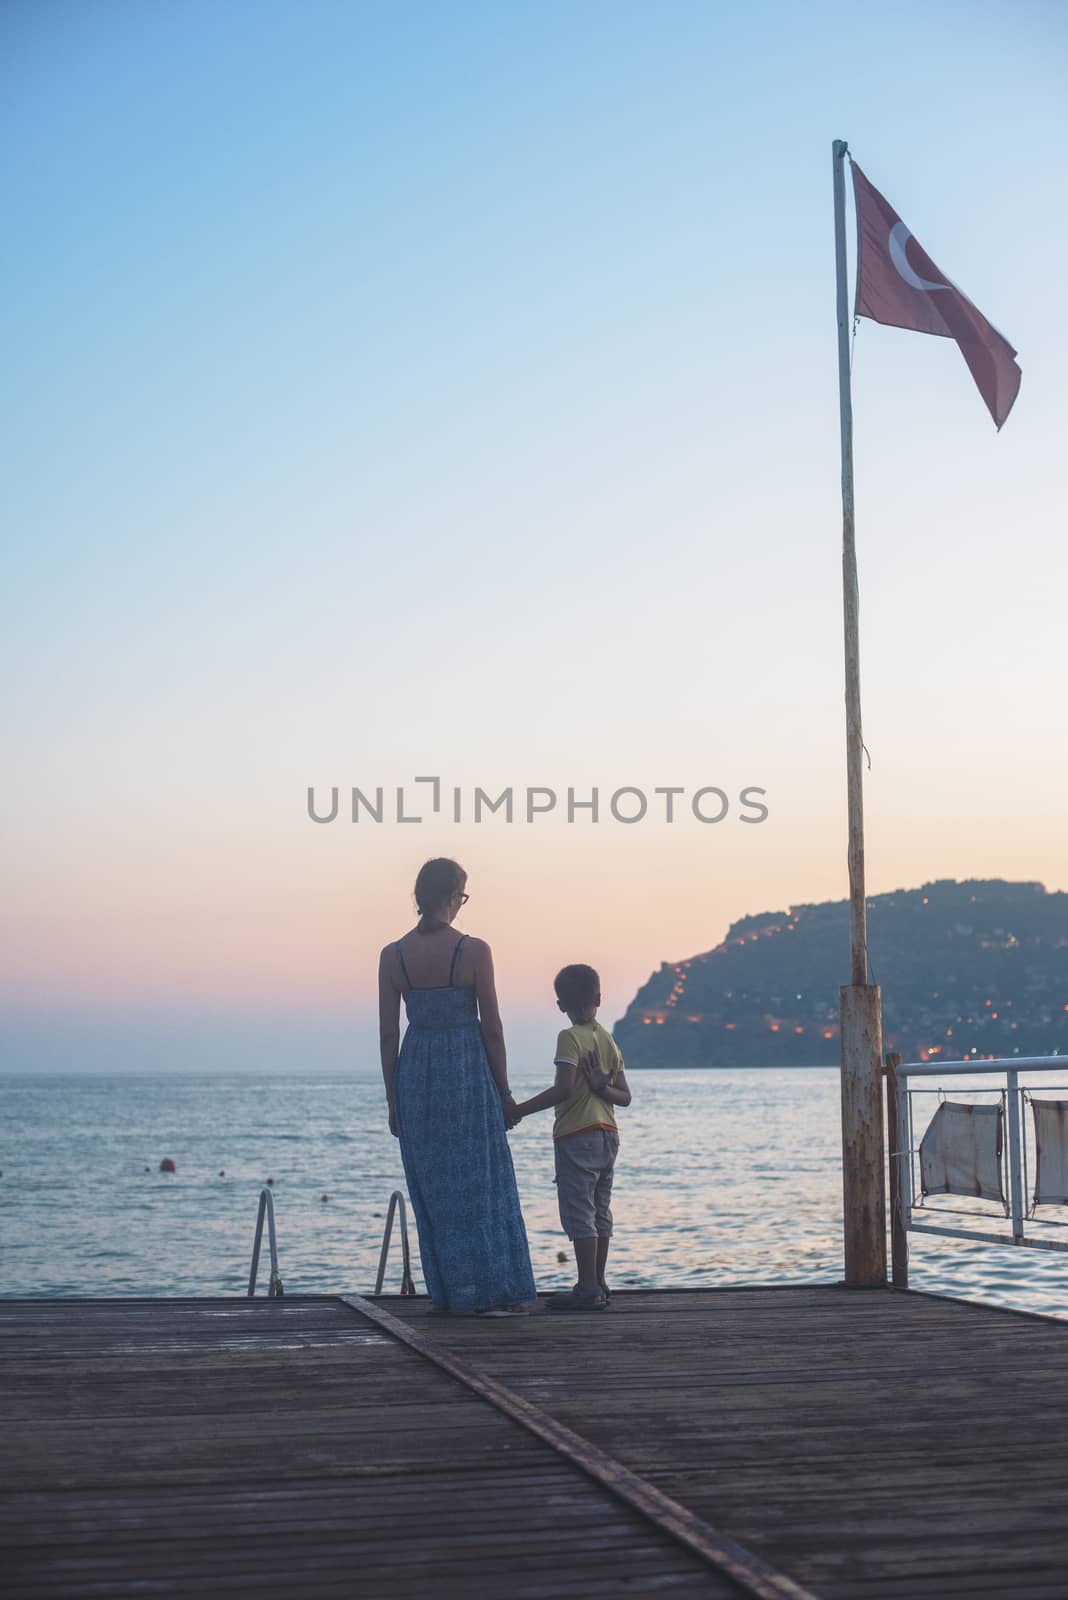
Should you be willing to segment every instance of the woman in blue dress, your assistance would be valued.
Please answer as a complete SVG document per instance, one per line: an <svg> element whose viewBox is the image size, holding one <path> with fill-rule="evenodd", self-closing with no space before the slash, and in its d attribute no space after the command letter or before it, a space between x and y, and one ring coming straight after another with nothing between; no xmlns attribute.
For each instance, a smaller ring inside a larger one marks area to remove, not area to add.
<svg viewBox="0 0 1068 1600"><path fill-rule="evenodd" d="M408 1191L417 1225L424 1281L437 1310L460 1313L529 1309L536 1301L536 1290L506 1130L517 1121L508 1085L505 1043L497 1004L491 948L485 941L456 933L451 924L466 900L466 874L456 862L438 857L422 866L414 888L420 919L416 927L381 951L379 967L380 1040L391 1132L399 1138ZM400 996L404 997L409 1026L400 1042Z"/></svg>

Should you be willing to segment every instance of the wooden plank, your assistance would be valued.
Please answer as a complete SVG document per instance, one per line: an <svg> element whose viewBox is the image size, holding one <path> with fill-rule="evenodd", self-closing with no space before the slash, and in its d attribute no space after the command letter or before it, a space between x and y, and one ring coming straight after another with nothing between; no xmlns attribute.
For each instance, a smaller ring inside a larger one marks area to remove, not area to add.
<svg viewBox="0 0 1068 1600"><path fill-rule="evenodd" d="M468 1360L618 1458L738 1540L834 1600L874 1595L898 1600L968 1591L969 1573L981 1581L976 1593L1044 1597L1068 1564L1068 1470L1057 1441L1068 1431L1068 1323L904 1292L854 1292L829 1286L763 1296L750 1290L664 1295L619 1293L592 1333L584 1318L531 1318L527 1327L424 1320L415 1306L388 1305ZM607 1407L584 1375L583 1340L592 1340L626 1407ZM1040 1397L1041 1428L1027 1427Z"/></svg>
<svg viewBox="0 0 1068 1600"><path fill-rule="evenodd" d="M469 1364L445 1353L423 1334L362 1297L345 1296L345 1303L389 1331L522 1425L655 1524L697 1554L703 1561L759 1600L814 1600L813 1596L787 1574L772 1567L595 1446Z"/></svg>
<svg viewBox="0 0 1068 1600"><path fill-rule="evenodd" d="M343 1595L360 1600L485 1596L487 1600L578 1600L626 1592L684 1600L737 1600L737 1588L709 1574L698 1560L565 1464L548 1448L383 1333L368 1330L340 1301L117 1305L5 1304L1 1342L5 1447L0 1464L9 1492L0 1498L5 1600L87 1600L91 1596L252 1595L258 1600Z"/></svg>
<svg viewBox="0 0 1068 1600"><path fill-rule="evenodd" d="M738 1591L609 1496L538 1439L333 1297L251 1301L221 1298L209 1301L0 1301L0 1404L6 1412L0 1546L16 1554L26 1596L150 1595L357 1596L359 1600L470 1600L567 1600L611 1594L736 1595ZM1017 1600L1061 1600L1068 1557L1068 1472L1057 1441L1068 1429L1068 1323L914 1292L853 1292L829 1284L716 1290L617 1291L609 1314L596 1318L428 1319L426 1300L375 1300L453 1356L608 1454L686 1510L831 1600Z"/></svg>

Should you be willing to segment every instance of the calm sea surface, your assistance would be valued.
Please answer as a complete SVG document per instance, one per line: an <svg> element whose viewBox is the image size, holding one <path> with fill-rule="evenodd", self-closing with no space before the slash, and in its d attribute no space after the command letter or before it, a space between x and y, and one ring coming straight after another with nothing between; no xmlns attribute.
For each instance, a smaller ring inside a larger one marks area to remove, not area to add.
<svg viewBox="0 0 1068 1600"><path fill-rule="evenodd" d="M363 1292L373 1288L388 1196L404 1183L398 1148L386 1127L380 1079L234 1077L12 1077L1 1079L0 1295L240 1294L246 1290L259 1189L273 1177L282 1279L289 1293ZM632 1072L633 1105L622 1111L609 1279L620 1287L835 1281L841 1277L841 1195L838 1082L834 1069L811 1070ZM1068 1317L1068 1256L913 1237L910 1263L913 1286ZM510 1138L539 1288L567 1286L574 1277L557 1217L552 1179L551 1112L523 1122ZM979 1202L988 1226L1004 1227L998 1208ZM399 1251L391 1258L386 1287L399 1285ZM176 1162L176 1176L158 1172L164 1156Z"/></svg>

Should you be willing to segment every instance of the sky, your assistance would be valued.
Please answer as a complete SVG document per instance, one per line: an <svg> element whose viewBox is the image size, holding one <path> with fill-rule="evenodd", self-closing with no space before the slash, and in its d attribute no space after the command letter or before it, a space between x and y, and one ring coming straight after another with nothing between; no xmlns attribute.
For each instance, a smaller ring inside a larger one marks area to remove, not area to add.
<svg viewBox="0 0 1068 1600"><path fill-rule="evenodd" d="M711 948L737 916L847 895L838 414L830 143L840 136L925 249L1019 349L1021 396L998 434L953 343L861 321L853 353L868 892L988 875L1068 887L1065 509L1068 11L1056 4L745 5L679 3L398 4L199 0L168 8L114 0L9 0L0 13L0 169L6 213L2 478L5 694L3 1065L9 1070L377 1070L377 952L412 926L415 872L436 854L462 862L471 898L456 925L490 941L516 1078L545 1076L558 1022L551 977L568 960L598 967L609 1026L658 965ZM518 813L471 819L475 789L514 791ZM384 792L383 822L348 820L351 788ZM627 786L649 798L642 821L615 820L608 800ZM691 797L705 787L728 797L722 822L699 822ZM525 821L527 787L553 789L557 809ZM743 822L745 788L764 790L765 821ZM308 788L323 808L339 788L338 820L311 821ZM568 788L602 808L566 818ZM683 789L671 824L655 789Z"/></svg>

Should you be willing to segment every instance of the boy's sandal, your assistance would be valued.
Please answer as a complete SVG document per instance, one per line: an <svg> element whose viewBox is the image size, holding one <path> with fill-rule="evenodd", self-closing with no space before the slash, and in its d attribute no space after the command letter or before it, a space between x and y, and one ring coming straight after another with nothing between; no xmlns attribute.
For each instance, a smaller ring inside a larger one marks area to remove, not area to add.
<svg viewBox="0 0 1068 1600"><path fill-rule="evenodd" d="M578 1313L601 1312L607 1309L608 1302L603 1292L599 1290L594 1294L580 1294L576 1289L549 1296L546 1303L547 1310L554 1313Z"/></svg>
<svg viewBox="0 0 1068 1600"><path fill-rule="evenodd" d="M604 1296L606 1301L610 1303L612 1296L612 1292L604 1281L599 1282L600 1291ZM575 1294L578 1290L578 1284L576 1283L569 1292Z"/></svg>

